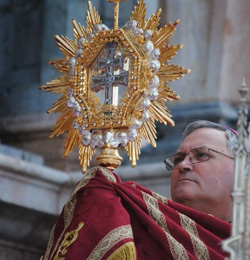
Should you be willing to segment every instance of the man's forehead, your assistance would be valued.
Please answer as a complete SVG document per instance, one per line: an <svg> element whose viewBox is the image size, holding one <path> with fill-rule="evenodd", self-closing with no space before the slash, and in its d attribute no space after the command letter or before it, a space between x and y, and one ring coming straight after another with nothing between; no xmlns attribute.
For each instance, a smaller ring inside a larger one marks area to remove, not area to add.
<svg viewBox="0 0 250 260"><path fill-rule="evenodd" d="M178 151L181 151L189 149L190 150L194 148L202 146L206 146L210 148L217 148L217 147L224 150L227 146L227 140L225 132L217 129L209 128L201 128L194 131L183 140L179 148L178 147Z"/></svg>

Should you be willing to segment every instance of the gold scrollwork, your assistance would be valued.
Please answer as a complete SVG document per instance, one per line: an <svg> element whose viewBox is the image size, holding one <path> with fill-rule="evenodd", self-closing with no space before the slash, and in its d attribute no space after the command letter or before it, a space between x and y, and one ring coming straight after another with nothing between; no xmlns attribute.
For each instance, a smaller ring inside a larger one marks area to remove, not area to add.
<svg viewBox="0 0 250 260"><path fill-rule="evenodd" d="M76 240L78 236L79 231L81 230L84 225L84 223L82 222L80 222L77 228L77 229L70 231L66 233L62 242L58 250L54 259L55 260L64 260L67 252L68 247L72 245Z"/></svg>

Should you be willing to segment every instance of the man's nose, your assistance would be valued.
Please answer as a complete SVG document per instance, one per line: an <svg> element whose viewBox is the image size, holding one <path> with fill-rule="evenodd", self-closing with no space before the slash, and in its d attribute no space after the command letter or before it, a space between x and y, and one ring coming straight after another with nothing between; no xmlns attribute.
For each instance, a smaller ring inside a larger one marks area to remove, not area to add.
<svg viewBox="0 0 250 260"><path fill-rule="evenodd" d="M192 163L191 163L189 155L186 155L182 162L179 163L177 167L180 172L183 173L190 171L193 167Z"/></svg>

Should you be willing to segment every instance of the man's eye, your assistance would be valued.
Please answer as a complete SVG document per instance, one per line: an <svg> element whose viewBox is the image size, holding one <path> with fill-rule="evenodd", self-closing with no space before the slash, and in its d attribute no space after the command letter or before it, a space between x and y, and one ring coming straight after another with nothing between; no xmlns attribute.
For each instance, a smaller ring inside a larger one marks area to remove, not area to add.
<svg viewBox="0 0 250 260"><path fill-rule="evenodd" d="M183 161L184 156L176 156L174 159L174 165L177 165Z"/></svg>
<svg viewBox="0 0 250 260"><path fill-rule="evenodd" d="M206 153L202 152L197 152L195 156L196 158L197 159L199 160L206 159L210 156Z"/></svg>

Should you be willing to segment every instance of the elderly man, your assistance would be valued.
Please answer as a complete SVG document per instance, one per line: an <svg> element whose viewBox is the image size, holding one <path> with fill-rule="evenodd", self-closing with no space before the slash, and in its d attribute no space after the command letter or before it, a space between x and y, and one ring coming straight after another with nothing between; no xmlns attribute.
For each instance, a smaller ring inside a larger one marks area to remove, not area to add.
<svg viewBox="0 0 250 260"><path fill-rule="evenodd" d="M183 140L177 152L173 155L168 156L165 161L168 170L172 170L172 192L173 202L133 182L122 182L116 174L102 167L95 167L89 170L75 188L67 202L51 234L47 249L41 260L55 259L92 260L108 259L113 260L128 259L132 260L139 259L147 260L162 259L210 259L214 260L223 259L228 255L221 248L221 241L225 239L230 235L231 207L231 200L230 193L232 188L233 168L233 159L231 151L235 137L234 133L226 127L209 122L200 121L190 124L184 134Z"/></svg>
<svg viewBox="0 0 250 260"><path fill-rule="evenodd" d="M171 189L171 193L173 201L180 203L189 207L212 215L224 221L231 222L232 214L232 201L231 196L233 181L234 163L232 153L233 148L236 138L236 134L231 129L224 126L207 121L196 121L188 126L184 132L183 136L183 140L176 154L167 157L165 161L168 170L172 170Z"/></svg>

